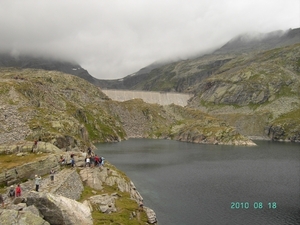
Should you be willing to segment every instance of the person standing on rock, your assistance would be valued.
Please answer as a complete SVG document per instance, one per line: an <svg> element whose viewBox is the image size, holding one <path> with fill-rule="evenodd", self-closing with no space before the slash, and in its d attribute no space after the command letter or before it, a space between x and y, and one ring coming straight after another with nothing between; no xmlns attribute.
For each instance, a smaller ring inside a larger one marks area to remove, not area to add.
<svg viewBox="0 0 300 225"><path fill-rule="evenodd" d="M11 184L8 196L12 198L15 197L15 192L13 184L12 186Z"/></svg>
<svg viewBox="0 0 300 225"><path fill-rule="evenodd" d="M90 158L88 156L86 159L86 167L90 167Z"/></svg>
<svg viewBox="0 0 300 225"><path fill-rule="evenodd" d="M40 184L41 178L40 176L36 175L35 176L35 182L36 188L34 189L38 192Z"/></svg>
<svg viewBox="0 0 300 225"><path fill-rule="evenodd" d="M16 188L16 197L20 197L21 195L21 188L19 183Z"/></svg>
<svg viewBox="0 0 300 225"><path fill-rule="evenodd" d="M96 153L94 160L95 160L95 166L100 166L100 159Z"/></svg>
<svg viewBox="0 0 300 225"><path fill-rule="evenodd" d="M54 182L54 176L55 172L52 168L50 171L50 176L51 182Z"/></svg>
<svg viewBox="0 0 300 225"><path fill-rule="evenodd" d="M101 157L101 166L104 167L104 162L105 158L103 157Z"/></svg>
<svg viewBox="0 0 300 225"><path fill-rule="evenodd" d="M73 152L71 155L71 162L70 160L71 164L71 168L75 167L75 155Z"/></svg>
<svg viewBox="0 0 300 225"><path fill-rule="evenodd" d="M71 159L71 168L74 168L75 166L75 162L74 155Z"/></svg>

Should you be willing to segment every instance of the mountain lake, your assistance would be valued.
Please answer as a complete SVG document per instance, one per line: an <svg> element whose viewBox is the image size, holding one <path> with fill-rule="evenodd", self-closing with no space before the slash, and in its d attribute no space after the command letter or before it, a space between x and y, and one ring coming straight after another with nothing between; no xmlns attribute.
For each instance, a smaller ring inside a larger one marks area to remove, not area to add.
<svg viewBox="0 0 300 225"><path fill-rule="evenodd" d="M294 143L263 141L254 141L258 145L252 147L196 144L169 140L130 139L117 143L101 143L96 145L96 153L104 158L126 174L133 182L143 197L145 206L149 207L156 212L159 225L193 225L197 224L211 225L237 224L250 225L267 225L300 224L300 143Z"/></svg>

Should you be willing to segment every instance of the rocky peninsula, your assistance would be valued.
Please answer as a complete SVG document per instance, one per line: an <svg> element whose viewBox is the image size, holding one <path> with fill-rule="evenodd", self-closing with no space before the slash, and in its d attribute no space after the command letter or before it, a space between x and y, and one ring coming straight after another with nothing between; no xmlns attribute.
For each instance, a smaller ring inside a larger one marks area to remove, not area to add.
<svg viewBox="0 0 300 225"><path fill-rule="evenodd" d="M113 222L121 224L157 224L156 213L145 205L141 211L139 204L143 199L131 180L123 173L107 162L102 167L85 167L85 161L86 153L78 151L66 152L59 149L50 143L38 142L37 149L34 154L29 146L33 146L34 142L20 142L13 145L2 145L0 148L0 159L1 165L0 176L1 192L5 203L4 208L0 208L0 220L2 225L15 224L42 225L51 224L55 225L72 224L107 224ZM22 191L21 197L9 197L7 193L10 186L15 187L16 184L20 184ZM77 167L73 168L69 165L62 165L59 158L63 157L68 161L73 153ZM39 193L35 191L34 178L35 174L42 176ZM55 172L53 183L50 179L49 172L52 168Z"/></svg>

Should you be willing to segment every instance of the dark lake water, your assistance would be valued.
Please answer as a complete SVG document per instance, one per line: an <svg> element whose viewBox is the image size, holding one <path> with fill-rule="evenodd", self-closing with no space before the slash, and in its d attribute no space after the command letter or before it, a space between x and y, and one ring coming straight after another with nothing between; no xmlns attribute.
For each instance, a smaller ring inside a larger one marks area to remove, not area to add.
<svg viewBox="0 0 300 225"><path fill-rule="evenodd" d="M145 205L153 209L156 213L160 225L196 225L200 224L209 225L239 224L248 225L282 225L289 224L293 225L300 224L300 144L290 143L277 143L265 141L255 141L259 146L251 147L245 147L195 144L166 140L132 139L117 143L97 144L97 153L104 157L118 168L127 174L143 197Z"/></svg>

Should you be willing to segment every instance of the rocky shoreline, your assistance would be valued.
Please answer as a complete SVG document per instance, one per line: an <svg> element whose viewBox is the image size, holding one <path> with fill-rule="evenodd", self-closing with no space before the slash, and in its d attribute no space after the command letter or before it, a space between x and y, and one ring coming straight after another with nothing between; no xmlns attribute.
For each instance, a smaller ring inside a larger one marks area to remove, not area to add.
<svg viewBox="0 0 300 225"><path fill-rule="evenodd" d="M156 214L153 210L144 206L142 212L138 205L143 199L133 183L127 176L108 162L102 167L86 167L84 162L85 154L79 151L67 152L59 150L57 147L49 143L39 143L39 151L32 153L30 148L26 148L25 146L32 146L33 142L26 144L22 143L23 149L17 144L0 146L0 157L10 155L14 157L36 156L43 155L31 162L18 165L1 171L0 174L0 184L5 187L1 189L5 204L4 208L0 208L0 218L1 224L6 225L11 224L38 225L55 224L59 225L66 224L97 224L97 216L103 219L109 217L110 221L117 221L120 213L126 210L128 221L135 222L132 224L157 224ZM22 196L11 198L6 195L6 187L19 183L22 189ZM61 165L59 159L62 154L68 162L70 154L74 154L76 165L75 169L68 165ZM42 176L39 193L34 190L34 174ZM55 175L54 182L50 181L49 172L52 168L56 171ZM124 208L122 204L126 204Z"/></svg>

